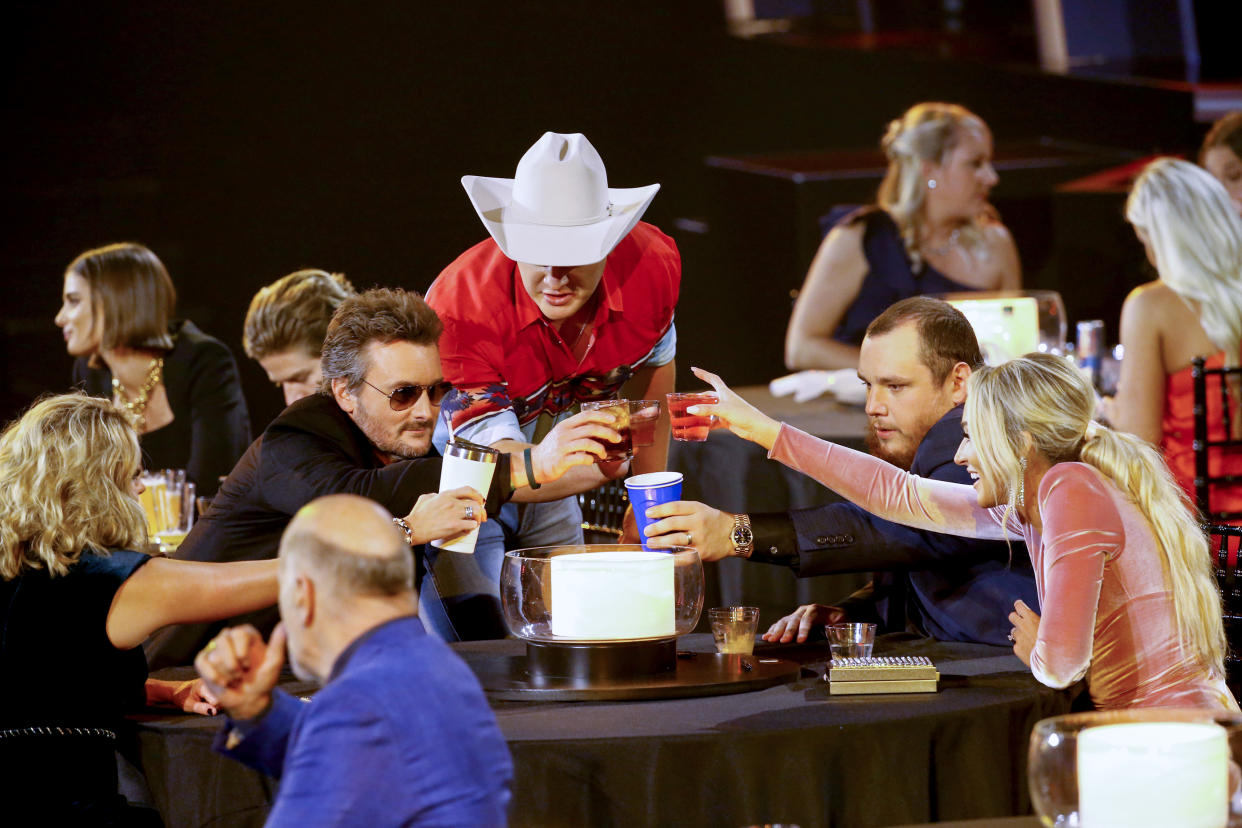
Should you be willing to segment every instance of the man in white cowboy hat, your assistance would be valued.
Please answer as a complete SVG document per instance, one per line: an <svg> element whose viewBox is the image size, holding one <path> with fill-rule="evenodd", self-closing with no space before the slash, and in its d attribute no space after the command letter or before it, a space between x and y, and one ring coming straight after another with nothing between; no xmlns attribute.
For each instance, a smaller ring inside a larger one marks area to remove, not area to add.
<svg viewBox="0 0 1242 828"><path fill-rule="evenodd" d="M519 451L538 442L547 427L583 401L615 397L662 400L674 388L676 331L673 323L681 276L680 256L673 240L652 225L639 221L660 185L629 189L609 188L604 163L584 135L546 132L523 156L512 179L465 176L461 181L490 238L472 247L445 268L426 294L445 326L440 345L444 376L456 387L444 401L435 441L441 447L450 433L506 451ZM575 495L625 474L626 464L583 466L534 491L524 490L481 532L473 560L443 552L433 566L439 590L464 594L497 588L504 547L581 543L581 517ZM632 462L635 473L663 470L667 459L669 426L666 412L657 424L655 445L636 454ZM448 609L459 596L441 595Z"/></svg>

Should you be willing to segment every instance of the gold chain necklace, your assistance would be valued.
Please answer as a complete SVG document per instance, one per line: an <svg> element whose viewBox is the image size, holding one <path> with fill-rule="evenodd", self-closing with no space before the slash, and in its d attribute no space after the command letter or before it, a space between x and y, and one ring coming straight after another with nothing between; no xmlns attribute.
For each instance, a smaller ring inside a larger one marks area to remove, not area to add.
<svg viewBox="0 0 1242 828"><path fill-rule="evenodd" d="M149 401L150 394L161 381L164 361L162 357L157 357L151 361L144 381L135 399L130 400L125 390L117 377L113 375L112 382L115 402L125 408L140 428L145 425L145 411Z"/></svg>

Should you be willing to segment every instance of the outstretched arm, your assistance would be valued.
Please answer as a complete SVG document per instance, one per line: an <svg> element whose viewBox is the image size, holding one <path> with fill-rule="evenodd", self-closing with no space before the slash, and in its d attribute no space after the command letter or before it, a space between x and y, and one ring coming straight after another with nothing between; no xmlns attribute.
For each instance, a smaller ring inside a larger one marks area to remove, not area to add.
<svg viewBox="0 0 1242 828"><path fill-rule="evenodd" d="M692 413L717 415L722 424L740 436L767 448L770 457L815 479L857 505L882 518L916 528L980 538L1022 538L1015 532L1010 536L1000 524L999 515L978 505L975 490L970 486L920 478L874 457L815 438L766 416L729 389L717 375L695 368L694 373L714 387L721 401L714 405L702 404L691 407Z"/></svg>
<svg viewBox="0 0 1242 828"><path fill-rule="evenodd" d="M139 646L152 632L170 624L215 621L270 606L277 602L277 560L210 563L154 558L141 567L118 589L107 618L106 629L110 641L121 650Z"/></svg>

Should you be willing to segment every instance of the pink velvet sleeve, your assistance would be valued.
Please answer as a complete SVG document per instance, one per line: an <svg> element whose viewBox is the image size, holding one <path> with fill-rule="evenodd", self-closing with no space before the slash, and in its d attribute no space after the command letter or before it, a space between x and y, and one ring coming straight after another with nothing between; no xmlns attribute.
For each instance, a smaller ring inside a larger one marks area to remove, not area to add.
<svg viewBox="0 0 1242 828"><path fill-rule="evenodd" d="M1124 526L1112 498L1099 479L1087 466L1075 463L1058 465L1048 472L1040 486L1040 509L1043 522L1041 618L1037 639L1031 654L1031 671L1042 684L1063 688L1084 676L1091 662L1096 622L1105 562L1119 552L1124 542Z"/></svg>
<svg viewBox="0 0 1242 828"><path fill-rule="evenodd" d="M857 505L884 519L921 529L971 537L998 539L1008 537L1021 541L1022 535L1015 529L1007 533L1001 523L1004 509L986 509L979 506L975 489L971 486L921 478L867 454L821 440L783 423L769 456L798 471L808 475Z"/></svg>

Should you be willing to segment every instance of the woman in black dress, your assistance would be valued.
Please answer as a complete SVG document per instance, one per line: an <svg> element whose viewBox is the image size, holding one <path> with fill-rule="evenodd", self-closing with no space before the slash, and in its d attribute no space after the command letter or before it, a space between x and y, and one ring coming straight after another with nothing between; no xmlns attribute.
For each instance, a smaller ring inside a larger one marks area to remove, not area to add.
<svg viewBox="0 0 1242 828"><path fill-rule="evenodd" d="M137 499L142 490L138 439L127 415L107 400L72 393L41 400L0 436L0 677L0 765L4 771L5 813L31 805L46 824L128 824L125 803L118 798L115 750L124 725L123 714L151 704L169 704L191 712L214 713L214 702L197 680L177 682L149 679L141 644L153 631L171 624L219 620L276 603L276 561L211 564L179 561L142 554L148 542L145 514Z"/></svg>
<svg viewBox="0 0 1242 828"><path fill-rule="evenodd" d="M221 477L227 475L250 442L249 418L233 355L223 343L203 333L190 320L173 320L176 293L164 265L149 249L134 243L118 243L84 252L71 263L64 276L63 304L54 321L62 329L69 354L78 358L74 368L73 383L94 396L109 397L129 412L139 432L146 469L184 468L202 496L214 495Z"/></svg>

